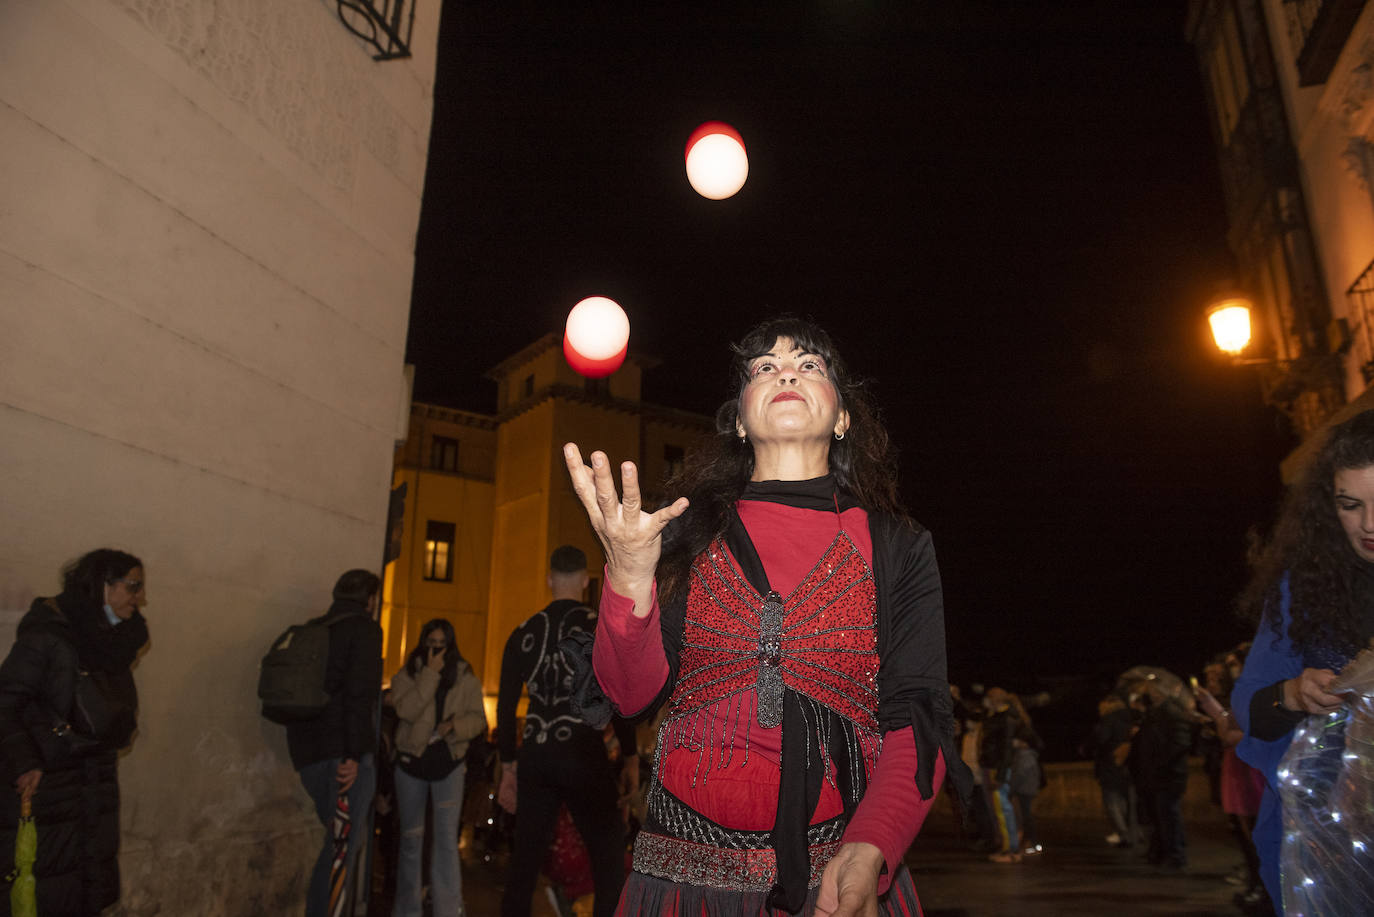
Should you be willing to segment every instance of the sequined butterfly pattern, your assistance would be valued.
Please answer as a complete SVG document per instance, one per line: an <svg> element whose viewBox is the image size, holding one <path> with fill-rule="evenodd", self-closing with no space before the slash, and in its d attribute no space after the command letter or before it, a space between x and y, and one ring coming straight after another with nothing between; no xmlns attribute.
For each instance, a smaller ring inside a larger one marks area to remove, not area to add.
<svg viewBox="0 0 1374 917"><path fill-rule="evenodd" d="M872 571L847 534L841 531L807 576L785 600L774 591L762 596L745 578L720 538L693 564L693 580L688 599L682 651L671 716L682 716L743 691L756 690L759 724L768 727L781 725L784 688L789 687L835 710L864 729L876 730L877 683L876 594Z"/></svg>

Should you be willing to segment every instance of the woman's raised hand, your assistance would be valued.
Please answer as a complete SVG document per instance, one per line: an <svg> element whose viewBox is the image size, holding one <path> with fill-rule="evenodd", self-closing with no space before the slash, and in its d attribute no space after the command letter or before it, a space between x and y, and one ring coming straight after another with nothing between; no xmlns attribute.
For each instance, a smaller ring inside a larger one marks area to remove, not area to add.
<svg viewBox="0 0 1374 917"><path fill-rule="evenodd" d="M643 511L636 467L631 461L621 464L621 494L618 498L607 455L599 451L591 452L591 468L584 463L577 445L569 443L564 446L564 455L575 492L583 505L606 556L608 584L619 594L635 601L635 613L641 617L649 615L654 574L660 555L663 529L687 509L688 500L684 497L653 513Z"/></svg>

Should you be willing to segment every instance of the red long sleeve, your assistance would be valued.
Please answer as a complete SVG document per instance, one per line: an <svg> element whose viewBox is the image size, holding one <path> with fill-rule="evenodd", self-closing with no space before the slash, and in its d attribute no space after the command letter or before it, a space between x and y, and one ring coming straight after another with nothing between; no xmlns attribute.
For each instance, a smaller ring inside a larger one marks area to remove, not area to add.
<svg viewBox="0 0 1374 917"><path fill-rule="evenodd" d="M908 727L885 734L881 752L866 792L842 838L843 842L866 842L874 845L882 852L887 868L879 879L879 894L885 893L892 878L938 796L945 774L945 763L942 755L936 759L933 781L935 791L929 800L922 800L914 779L917 766L917 753L912 727Z"/></svg>
<svg viewBox="0 0 1374 917"><path fill-rule="evenodd" d="M662 643L656 585L651 593L652 606L648 615L642 618L635 616L633 601L615 592L604 573L597 634L593 649L593 670L603 690L620 711L628 715L637 714L655 699L668 677L669 669Z"/></svg>

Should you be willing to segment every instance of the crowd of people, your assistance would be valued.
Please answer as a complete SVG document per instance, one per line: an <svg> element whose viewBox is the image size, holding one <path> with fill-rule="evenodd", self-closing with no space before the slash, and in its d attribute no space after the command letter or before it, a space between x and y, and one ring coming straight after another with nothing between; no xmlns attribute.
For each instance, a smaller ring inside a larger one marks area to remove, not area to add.
<svg viewBox="0 0 1374 917"><path fill-rule="evenodd" d="M607 558L598 608L583 605L590 575L583 551L562 545L548 561L550 603L511 633L503 658L495 735L500 764L490 796L514 819L502 915L528 915L535 874L570 833L579 839L598 916L715 913L836 915L920 913L905 854L947 781L991 862L1006 867L1042 853L1034 803L1046 780L1042 741L1024 699L1001 687L962 693L947 682L942 588L930 534L899 505L890 444L875 407L823 329L785 316L760 324L734 345L730 395L717 413L717 432L667 485L672 501L646 507L635 464L564 446L570 481ZM1248 913L1369 913L1374 782L1365 772L1374 728L1374 410L1337 424L1291 489L1241 602L1256 625L1253 640L1215 655L1189 686L1164 670L1129 669L1103 698L1084 752L1092 758L1111 846L1138 850L1165 872L1187 866L1184 802L1193 755L1199 754L1244 863L1235 902ZM338 578L329 610L274 646L284 660L310 639L321 640L316 679L300 705L278 704L290 757L326 833L306 890L307 917L337 912L360 849L373 803L394 816L393 912L401 917L464 915L458 840L470 760L489 743L481 688L445 619L426 622L383 698L380 578L352 569ZM44 823L32 867L38 914L91 915L119 900L118 754L135 736L137 699L131 670L147 640L145 566L135 555L101 548L67 566L59 595L34 600L0 669L0 749L13 794L0 794L0 861L12 862L21 825L32 816ZM635 722L652 723L651 769L641 789ZM529 694L522 728L515 711L522 693Z"/></svg>
<svg viewBox="0 0 1374 917"><path fill-rule="evenodd" d="M1227 705L1250 644L1241 644L1210 659L1192 686L1165 670L1142 667L1127 670L1097 704L1097 720L1076 751L1091 761L1107 826L1105 844L1140 856L1163 872L1176 872L1187 867L1187 843L1183 804L1194 762L1200 760L1216 807L1224 814L1244 864L1226 879L1241 886L1233 900L1244 913L1259 915L1274 913L1261 879L1259 861L1252 836L1264 783L1262 775L1239 758L1235 749L1242 736ZM998 864L1014 864L1044 851L1036 827L1034 800L1047 781L1041 758L1045 747L1023 698L1002 688L977 685L968 694L953 686L963 758L973 772L979 787L969 814L970 846ZM1047 702L1047 695L1032 698L1036 704Z"/></svg>

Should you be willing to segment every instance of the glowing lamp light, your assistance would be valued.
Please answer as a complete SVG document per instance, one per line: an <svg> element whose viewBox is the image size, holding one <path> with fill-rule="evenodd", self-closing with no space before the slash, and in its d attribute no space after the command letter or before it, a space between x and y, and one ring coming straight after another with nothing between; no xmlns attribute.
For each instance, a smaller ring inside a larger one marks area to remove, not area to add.
<svg viewBox="0 0 1374 917"><path fill-rule="evenodd" d="M1251 304L1249 300L1239 297L1229 297L1213 304L1208 311L1208 319L1216 346L1225 353L1236 356L1243 352L1251 338Z"/></svg>
<svg viewBox="0 0 1374 917"><path fill-rule="evenodd" d="M629 333L629 321L623 309L611 299L599 296L584 298L570 311L566 324L563 345L565 357L575 371L588 378L602 378L610 375L620 368L626 358Z"/></svg>
<svg viewBox="0 0 1374 917"><path fill-rule="evenodd" d="M713 121L702 124L691 134L687 142L685 154L686 173L692 188L704 197L713 200L721 200L731 197L743 187L748 175L748 161L742 137L734 128L724 122Z"/></svg>

